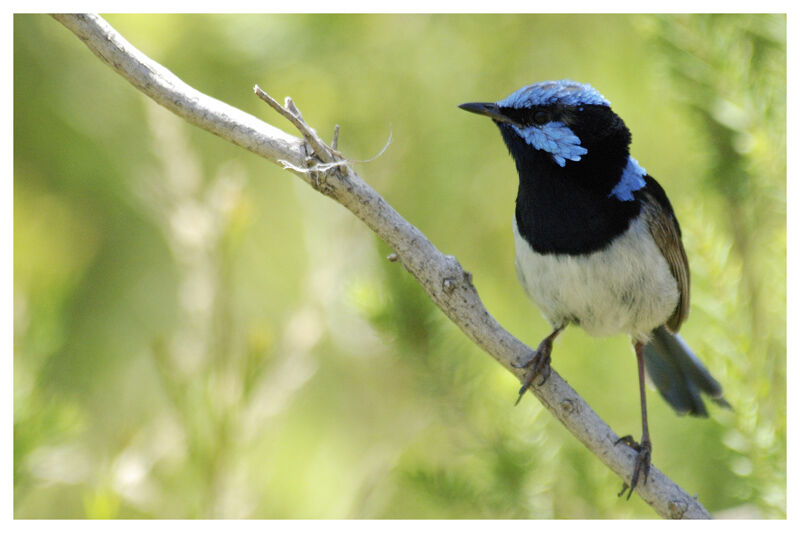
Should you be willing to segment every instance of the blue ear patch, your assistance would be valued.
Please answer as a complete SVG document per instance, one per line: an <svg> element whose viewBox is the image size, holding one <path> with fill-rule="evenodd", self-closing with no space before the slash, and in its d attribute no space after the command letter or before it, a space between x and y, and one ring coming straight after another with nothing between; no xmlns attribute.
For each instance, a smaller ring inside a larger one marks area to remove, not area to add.
<svg viewBox="0 0 800 533"><path fill-rule="evenodd" d="M642 189L646 184L644 177L647 173L638 163L635 159L629 156L627 164L623 170L620 180L610 192L609 197L614 197L622 201L634 201L633 192Z"/></svg>
<svg viewBox="0 0 800 533"><path fill-rule="evenodd" d="M497 103L501 107L506 107L519 109L537 106L543 106L558 103L575 106L588 105L597 105L610 106L609 102L595 89L587 84L583 84L570 80L561 80L559 81L545 81L523 87Z"/></svg>
<svg viewBox="0 0 800 533"><path fill-rule="evenodd" d="M561 122L555 121L539 126L530 126L524 129L514 125L513 129L530 145L538 150L542 150L551 154L554 160L559 166L564 167L567 160L578 161L589 151L581 146L580 140L570 128Z"/></svg>

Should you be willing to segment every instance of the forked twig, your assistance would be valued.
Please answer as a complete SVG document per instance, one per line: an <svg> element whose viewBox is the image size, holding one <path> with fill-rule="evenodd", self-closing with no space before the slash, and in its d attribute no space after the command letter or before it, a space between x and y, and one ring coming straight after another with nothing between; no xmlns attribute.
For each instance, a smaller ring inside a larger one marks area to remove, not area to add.
<svg viewBox="0 0 800 533"><path fill-rule="evenodd" d="M264 91L256 84L254 90L255 94L267 103L275 110L285 118L291 122L312 148L315 156L325 163L330 163L335 161L335 157L331 148L327 146L317 134L304 120L291 99L287 99L287 107L281 106L277 101Z"/></svg>

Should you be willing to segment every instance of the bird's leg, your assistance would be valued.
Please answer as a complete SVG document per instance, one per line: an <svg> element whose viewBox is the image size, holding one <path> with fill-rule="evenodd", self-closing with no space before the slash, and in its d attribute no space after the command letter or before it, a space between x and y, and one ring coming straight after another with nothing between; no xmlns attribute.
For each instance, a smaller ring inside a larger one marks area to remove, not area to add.
<svg viewBox="0 0 800 533"><path fill-rule="evenodd" d="M530 354L529 358L525 361L520 363L511 363L516 368L529 368L525 381L519 391L519 396L515 404L518 404L526 390L530 387L536 377L541 374L542 378L538 385L540 386L545 383L550 374L550 366L552 346L553 341L564 328L564 326L560 326L544 339L540 343L536 350Z"/></svg>
<svg viewBox="0 0 800 533"><path fill-rule="evenodd" d="M650 469L652 448L650 440L647 419L646 397L645 392L644 361L642 352L644 344L634 340L634 347L637 359L639 383L641 412L642 418L642 438L640 443L636 443L630 434L617 440L616 444L623 442L638 452L636 458L632 477L627 498L629 499L633 491L638 483L640 474L643 474L643 484L646 484ZM620 496L625 493L626 488L628 488L627 484L624 484Z"/></svg>

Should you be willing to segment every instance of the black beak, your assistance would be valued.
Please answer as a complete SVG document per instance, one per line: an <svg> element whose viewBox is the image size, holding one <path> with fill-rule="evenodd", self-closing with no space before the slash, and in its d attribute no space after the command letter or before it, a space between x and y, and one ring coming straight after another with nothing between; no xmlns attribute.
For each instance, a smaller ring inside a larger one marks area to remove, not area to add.
<svg viewBox="0 0 800 533"><path fill-rule="evenodd" d="M472 102L474 103L465 103L457 106L462 109L474 113L487 116L491 118L495 121L515 125L519 125L509 117L503 114L498 106L494 103Z"/></svg>

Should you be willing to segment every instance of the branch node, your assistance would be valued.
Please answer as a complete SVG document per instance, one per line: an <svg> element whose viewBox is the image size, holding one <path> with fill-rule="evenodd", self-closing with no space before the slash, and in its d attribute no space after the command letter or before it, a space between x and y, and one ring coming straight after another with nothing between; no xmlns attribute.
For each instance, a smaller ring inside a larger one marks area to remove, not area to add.
<svg viewBox="0 0 800 533"><path fill-rule="evenodd" d="M307 160L308 167L305 168L297 166L286 160L280 159L278 161L284 169L289 170L297 174L309 177L312 187L321 192L326 194L332 192L333 188L329 185L327 180L329 175L347 164L347 162L343 160L330 163L319 163L312 158Z"/></svg>
<svg viewBox="0 0 800 533"><path fill-rule="evenodd" d="M397 253L392 252L394 253L390 253L386 258L389 262L397 262L399 258L397 254Z"/></svg>
<svg viewBox="0 0 800 533"><path fill-rule="evenodd" d="M673 500L668 503L668 507L670 512L670 519L682 519L688 509L688 505L686 502L682 502Z"/></svg>
<svg viewBox="0 0 800 533"><path fill-rule="evenodd" d="M455 290L456 286L456 281L451 278L445 278L443 281L442 287L445 293L449 294L453 292Z"/></svg>
<svg viewBox="0 0 800 533"><path fill-rule="evenodd" d="M570 399L565 399L560 402L561 409L567 413L572 414L576 412L576 406L574 401Z"/></svg>
<svg viewBox="0 0 800 533"><path fill-rule="evenodd" d="M324 194L329 194L333 189L327 182L329 175L335 172L340 178L345 178L346 172L342 172L342 167L346 167L348 163L334 147L327 146L312 128L304 120L302 114L290 96L286 96L284 106L280 105L277 101L255 84L254 93L293 124L303 136L306 142L302 145L306 156L306 169L303 169L284 160L278 160L286 169L309 177L311 186ZM334 133L334 145L338 144L338 124Z"/></svg>

